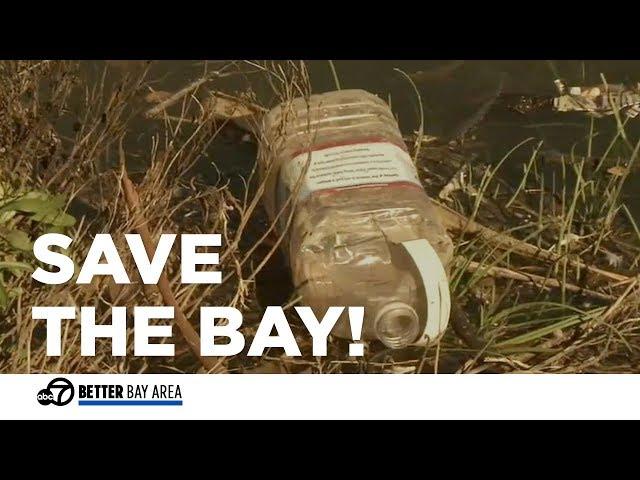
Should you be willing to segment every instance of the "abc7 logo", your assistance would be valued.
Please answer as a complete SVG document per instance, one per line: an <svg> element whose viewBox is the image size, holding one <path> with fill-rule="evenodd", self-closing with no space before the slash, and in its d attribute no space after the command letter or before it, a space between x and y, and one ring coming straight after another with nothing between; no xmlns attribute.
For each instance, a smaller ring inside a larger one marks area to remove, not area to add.
<svg viewBox="0 0 640 480"><path fill-rule="evenodd" d="M75 392L73 384L67 379L59 377L52 380L45 389L40 390L37 395L37 399L40 404L45 406L50 404L58 406L63 406L68 404L72 401Z"/></svg>

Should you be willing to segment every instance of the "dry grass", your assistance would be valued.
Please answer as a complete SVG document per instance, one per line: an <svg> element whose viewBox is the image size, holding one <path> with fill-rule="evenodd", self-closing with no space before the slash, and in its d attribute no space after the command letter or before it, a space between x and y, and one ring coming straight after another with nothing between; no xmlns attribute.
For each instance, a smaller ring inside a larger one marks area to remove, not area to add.
<svg viewBox="0 0 640 480"><path fill-rule="evenodd" d="M164 301L157 289L137 283L122 287L101 279L92 285L45 286L34 283L27 272L1 272L10 298L0 321L0 372L25 373L56 372L311 372L638 372L640 352L640 311L636 278L640 253L640 233L623 201L622 190L638 154L638 145L620 131L614 140L630 143L625 169L615 175L589 165L589 160L572 156L561 162L554 181L549 181L535 140L516 147L532 153L519 185L511 185L501 177L501 166L511 158L508 154L502 161L470 161L473 145L442 145L413 136L406 141L415 151L426 188L434 199L455 175L465 174L465 181L441 202L468 222L461 228L450 228L456 242L457 259L451 281L458 306L454 325L437 347L390 351L372 343L363 360L349 358L346 341L331 339L327 358L312 358L309 338L300 322L292 325L304 356L289 359L277 348L258 360L241 355L204 366L175 328L176 358L111 357L111 342L98 342L95 357L80 357L79 322L64 322L62 357L46 357L43 321L31 320L31 305L95 305L98 323L109 322L112 305L161 305ZM89 83L75 62L4 62L0 64L0 172L3 188L0 203L35 190L64 195L79 221L67 231L74 239L71 256L80 263L96 233L110 232L123 253L124 233L133 232L143 219L155 241L161 233L221 233L224 241L220 256L224 282L219 285L180 285L178 256L172 252L165 271L180 310L197 330L200 305L233 305L245 314L244 335L250 340L262 311L255 290L261 274L270 269L284 269L276 255L282 240L266 220L261 204L262 189L255 167L244 180L246 188L238 193L225 183L208 185L199 173L203 167L224 169L216 158L205 160L212 144L230 129L256 129L255 117L224 119L208 97L220 76L237 75L267 84L272 94L271 104L310 94L310 81L303 62L231 62L215 71L203 70L201 79L164 105L145 117L151 105L144 103L152 84L149 65L142 65L109 84L107 72ZM128 135L133 121L161 126L148 151L141 151ZM0 244L0 261L19 261L34 265L29 252L15 252L5 243ZM125 172L133 180L141 208L134 212L121 187ZM72 108L81 99L73 137L62 136ZM249 91L234 94L250 109L264 109ZM12 220L38 234L44 227L31 225L25 214ZM286 307L301 301L292 290ZM487 228L482 234L471 226L470 219ZM135 272L131 258L126 258L127 272ZM526 280L510 273L530 274Z"/></svg>

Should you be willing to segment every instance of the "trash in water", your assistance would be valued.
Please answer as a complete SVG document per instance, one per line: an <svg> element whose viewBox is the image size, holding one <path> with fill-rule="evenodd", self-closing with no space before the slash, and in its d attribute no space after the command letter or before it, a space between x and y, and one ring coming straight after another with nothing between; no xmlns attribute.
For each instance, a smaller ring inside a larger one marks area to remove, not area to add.
<svg viewBox="0 0 640 480"><path fill-rule="evenodd" d="M560 96L544 96L521 94L500 94L500 101L508 109L523 114L533 113L548 110L556 112L580 112L598 118L613 115L617 111L629 118L634 118L640 114L640 82L634 85L616 84L603 84L592 86L568 86L564 80L556 79L554 83Z"/></svg>
<svg viewBox="0 0 640 480"><path fill-rule="evenodd" d="M595 117L600 117L612 115L617 111L631 118L635 118L640 112L640 82L633 86L629 86L622 84L604 84L588 87L573 86L568 87L562 79L556 79L555 84L561 96L553 98L553 110L560 112L584 112Z"/></svg>

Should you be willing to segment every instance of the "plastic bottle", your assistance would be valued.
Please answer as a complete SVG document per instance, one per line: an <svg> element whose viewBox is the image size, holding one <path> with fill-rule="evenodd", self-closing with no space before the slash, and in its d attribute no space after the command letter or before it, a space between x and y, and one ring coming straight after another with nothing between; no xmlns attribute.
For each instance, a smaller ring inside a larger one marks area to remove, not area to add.
<svg viewBox="0 0 640 480"><path fill-rule="evenodd" d="M453 246L421 184L392 112L386 103L374 95L362 90L342 90L292 100L273 109L264 117L260 156L260 171L265 183L264 201L269 215L283 234L294 282L304 299L320 319L329 306L365 306L365 315L361 338L366 341L378 339L390 348L401 348L411 344L431 344L445 331L449 315L449 298L447 267L452 257ZM352 338L348 315L344 313L331 333L342 338Z"/></svg>

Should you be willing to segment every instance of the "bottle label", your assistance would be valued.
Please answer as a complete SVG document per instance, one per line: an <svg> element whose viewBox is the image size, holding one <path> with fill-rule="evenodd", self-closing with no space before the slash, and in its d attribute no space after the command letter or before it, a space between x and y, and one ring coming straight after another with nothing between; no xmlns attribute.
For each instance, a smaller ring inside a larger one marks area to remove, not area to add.
<svg viewBox="0 0 640 480"><path fill-rule="evenodd" d="M303 200L313 193L364 186L387 185L394 183L407 183L421 186L416 169L409 154L399 146L389 142L365 142L345 145L323 147L297 154L289 161L284 164L281 173L281 184L287 191L292 192L299 188L298 200ZM303 180L300 179L306 168L306 174Z"/></svg>

